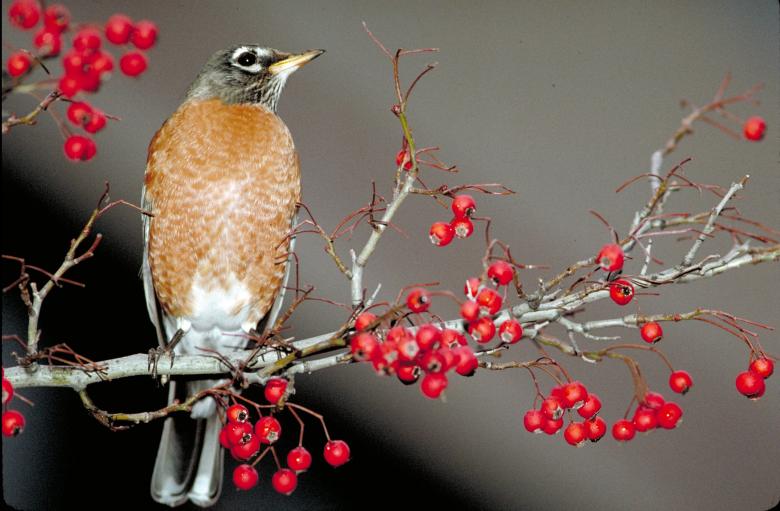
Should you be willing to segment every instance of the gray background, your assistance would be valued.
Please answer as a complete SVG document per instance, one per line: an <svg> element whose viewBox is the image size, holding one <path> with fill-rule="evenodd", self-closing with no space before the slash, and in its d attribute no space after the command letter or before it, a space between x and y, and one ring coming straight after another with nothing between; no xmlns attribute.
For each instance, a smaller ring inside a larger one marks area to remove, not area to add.
<svg viewBox="0 0 780 511"><path fill-rule="evenodd" d="M494 233L506 241L520 260L559 268L590 254L608 239L605 229L586 212L596 208L624 234L632 213L648 196L645 184L616 196L616 185L648 168L650 154L672 134L684 114L677 102L684 97L699 105L710 99L726 71L733 72L732 93L764 81L760 106L737 105L732 111L743 117L760 112L770 126L763 144L735 141L704 124L667 161L665 167L691 155L687 173L693 179L725 185L749 172L753 177L739 206L745 215L779 225L780 177L778 170L778 6L773 1L608 2L93 2L68 2L77 19L102 20L115 11L156 20L161 30L160 44L150 52L150 69L139 81L117 75L92 101L123 120L97 136L99 155L92 163L74 166L63 159L56 127L50 119L3 137L4 251L54 265L108 179L114 198L139 199L148 140L181 101L187 86L212 51L235 43L258 42L284 50L326 48L328 53L292 77L281 99L280 114L292 131L302 159L304 199L323 225L330 227L369 198L371 179L383 193L389 190L400 132L390 110L392 95L389 65L361 29L363 19L389 47L440 47L440 55L406 60L402 76L411 78L417 66L435 58L441 66L420 84L411 104L411 121L420 144L441 146L444 160L458 164L463 173L453 177L426 170L428 183L503 182L519 192L512 198L478 197L480 214L494 217ZM297 379L298 400L325 413L335 434L353 442L353 462L336 472L320 464L300 479L299 491L286 500L273 495L268 486L245 495L227 488L219 509L271 507L341 508L391 502L415 508L422 490L444 503L495 509L768 509L780 497L780 376L769 379L766 397L754 403L736 394L733 377L747 366L747 352L738 340L704 324L669 325L662 347L676 365L693 373L695 388L679 401L685 409L685 423L674 432L658 431L622 446L610 439L575 450L560 437L532 436L522 429L522 416L533 400L532 384L524 372L489 373L452 381L446 402L432 402L393 379L375 377L367 366L341 367ZM23 436L3 443L3 489L7 503L22 509L89 507L112 497L140 507L152 505L146 494L159 424L111 435L86 416L68 391L27 390L38 406L26 412L30 426ZM155 343L144 312L137 272L141 249L139 218L129 211L116 211L100 222L106 241L92 267L78 270L91 289L57 291L46 311L45 340L68 342L86 355L115 356L143 351ZM367 271L366 286L381 282L388 299L407 283L439 280L443 288L459 290L464 278L478 271L483 247L480 236L437 250L424 237L431 220L448 218L433 202L414 197L396 220L410 238L388 233ZM636 301L644 313L686 311L699 306L722 309L777 326L779 271L763 266L732 272L715 280L666 289ZM623 364L606 362L594 367L572 359L562 362L605 401L604 417L611 423L622 415L632 391ZM301 237L298 244L302 281L316 286L319 295L346 301L348 287L313 237ZM109 409L144 409L161 402L163 392L146 381L95 390ZM300 309L290 334L302 337L332 329L343 320L342 310L314 302ZM665 369L653 358L639 357L650 384L668 395ZM3 333L21 332L21 311L14 296L5 296ZM690 194L670 205L670 212L711 207L713 197ZM582 316L592 318L619 315L611 304L597 304ZM655 253L674 263L683 250L669 240ZM9 30L4 16L3 39L22 46L29 35ZM534 357L533 349L521 343L508 354L515 359ZM28 99L15 99L3 106L23 113L33 105ZM761 337L768 350L779 353L777 332ZM342 253L365 240L366 230L341 246ZM704 248L722 252L728 244L715 241ZM538 273L528 272L523 280L531 286ZM447 304L441 304L442 315L455 313Z"/></svg>

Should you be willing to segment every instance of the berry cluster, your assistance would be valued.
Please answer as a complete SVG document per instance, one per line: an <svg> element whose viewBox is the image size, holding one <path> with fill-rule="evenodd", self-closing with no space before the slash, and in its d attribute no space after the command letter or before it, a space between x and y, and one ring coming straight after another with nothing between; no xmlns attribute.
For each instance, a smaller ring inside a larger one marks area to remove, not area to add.
<svg viewBox="0 0 780 511"><path fill-rule="evenodd" d="M354 360L371 363L377 373L381 375L396 375L400 381L407 385L413 385L423 375L420 387L423 394L432 399L440 397L448 385L447 373L452 370L463 376L472 376L478 367L478 361L462 333L453 329L441 329L431 324L424 324L417 327L416 333L402 326L397 325L385 330L370 329L378 320L376 316L369 312L362 312L355 320L355 332L350 341L350 347ZM412 290L409 296L419 296L422 289Z"/></svg>
<svg viewBox="0 0 780 511"><path fill-rule="evenodd" d="M603 437L607 429L607 424L598 414L602 406L600 399L596 394L589 393L584 385L578 381L573 381L562 385L555 386L548 396L544 398L538 409L531 409L526 412L523 419L525 430L534 433L545 433L549 435L555 435L563 426L564 421L563 416L567 410L570 416L576 410L583 421L570 421L564 432L564 439L571 445L579 447L587 440L597 442Z"/></svg>
<svg viewBox="0 0 780 511"><path fill-rule="evenodd" d="M261 416L257 407L259 418L253 425L250 419L250 410L242 404L234 404L226 409L226 421L220 432L219 442L240 464L233 470L233 483L239 490L249 490L258 484L259 476L255 467L270 449L273 453L278 468L271 478L272 485L278 493L289 495L297 488L299 474L309 469L312 463L312 454L301 444L289 451L286 458L287 468L281 468L273 446L279 439L282 433L281 423L272 415ZM350 452L348 444L341 440L328 439L323 451L323 457L328 464L335 468L349 462ZM264 396L273 405L280 405L287 396L288 381L282 378L272 378L265 385ZM264 444L266 448L261 454L261 448Z"/></svg>
<svg viewBox="0 0 780 511"><path fill-rule="evenodd" d="M146 20L135 22L125 15L117 14L110 17L103 27L88 25L78 25L74 27L68 9L60 4L52 4L43 9L38 0L14 0L9 7L10 22L21 30L32 30L42 21L42 26L33 37L34 54L25 50L13 51L7 62L7 71L13 78L20 78L30 72L36 62L59 56L63 48L63 36L72 31L71 49L61 56L62 74L58 79L58 91L67 98L73 98L79 94L97 92L104 81L109 78L115 66L114 56L102 46L103 37L110 43L125 47L132 44L119 59L119 68L123 74L133 77L139 76L148 68L147 56L140 50L147 50L155 45L158 34L157 26L152 22ZM91 135L101 130L106 124L106 115L82 101L68 109L68 119ZM87 136L73 134L66 138L64 150L67 157L74 161L87 161L96 155L96 146L93 140Z"/></svg>
<svg viewBox="0 0 780 511"><path fill-rule="evenodd" d="M768 378L773 374L774 368L774 364L772 360L765 356L761 356L752 360L747 371L739 373L736 379L736 386L738 391L750 399L756 400L763 396L765 392L765 384L764 380Z"/></svg>
<svg viewBox="0 0 780 511"><path fill-rule="evenodd" d="M684 410L677 404L667 400L659 393L648 390L643 401L636 409L632 420L624 419L619 420L612 426L612 436L619 441L628 441L634 438L636 432L648 432L656 428L669 429L674 429L681 420Z"/></svg>
<svg viewBox="0 0 780 511"><path fill-rule="evenodd" d="M18 435L23 431L25 424L24 416L19 412L15 410L3 410L2 417L2 432L3 436L12 437ZM4 408L14 398L14 388L10 381L5 378L3 369L2 386L2 404Z"/></svg>
<svg viewBox="0 0 780 511"><path fill-rule="evenodd" d="M446 246L456 237L463 239L468 238L474 232L474 226L471 218L476 210L476 202L470 195L464 194L454 196L451 207L455 217L448 223L439 221L433 223L430 228L429 233L429 237L432 243L437 246Z"/></svg>
<svg viewBox="0 0 780 511"><path fill-rule="evenodd" d="M514 319L508 319L502 322L497 329L493 316L504 306L505 295L500 294L498 289L504 288L514 279L515 271L512 265L503 260L495 260L488 268L486 274L489 281L493 284L495 288L484 285L482 280L476 277L468 278L463 289L466 299L461 306L460 314L463 319L468 322L468 332L477 343L482 344L490 342L498 332L501 341L508 344L513 344L519 341L523 334L523 327Z"/></svg>

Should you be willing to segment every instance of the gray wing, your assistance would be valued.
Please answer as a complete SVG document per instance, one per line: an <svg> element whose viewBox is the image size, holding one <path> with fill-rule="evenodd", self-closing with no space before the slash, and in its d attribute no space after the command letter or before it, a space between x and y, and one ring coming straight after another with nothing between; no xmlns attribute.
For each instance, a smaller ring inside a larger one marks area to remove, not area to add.
<svg viewBox="0 0 780 511"><path fill-rule="evenodd" d="M292 254L294 250L296 238L293 236L290 241L288 249L289 254L285 266L285 274L281 284L280 290L270 310L258 324L257 330L264 333L270 330L274 326L281 311L286 294L286 287L288 283L291 271L292 261L293 257ZM297 219L298 215L296 210L291 222L291 230L297 223Z"/></svg>
<svg viewBox="0 0 780 511"><path fill-rule="evenodd" d="M152 219L149 215L142 215L143 229L143 241L144 245L141 272L141 277L143 282L145 299L148 313L156 331L160 347L165 347L168 342L164 334L162 317L163 313L156 298L148 257L148 247L150 226ZM141 204L142 208L147 211L152 211L152 206L151 201L147 200L145 186L142 191Z"/></svg>

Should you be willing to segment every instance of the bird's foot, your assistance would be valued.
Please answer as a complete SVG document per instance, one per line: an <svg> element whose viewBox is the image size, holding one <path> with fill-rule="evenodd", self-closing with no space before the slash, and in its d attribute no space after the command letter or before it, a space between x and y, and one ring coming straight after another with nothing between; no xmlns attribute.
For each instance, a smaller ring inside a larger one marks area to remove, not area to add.
<svg viewBox="0 0 780 511"><path fill-rule="evenodd" d="M151 348L148 353L148 370L151 374L153 378L157 378L157 369L160 358L167 355L170 359L170 368L173 367L175 356L174 347L180 342L186 332L180 328L177 331L168 343L163 347Z"/></svg>

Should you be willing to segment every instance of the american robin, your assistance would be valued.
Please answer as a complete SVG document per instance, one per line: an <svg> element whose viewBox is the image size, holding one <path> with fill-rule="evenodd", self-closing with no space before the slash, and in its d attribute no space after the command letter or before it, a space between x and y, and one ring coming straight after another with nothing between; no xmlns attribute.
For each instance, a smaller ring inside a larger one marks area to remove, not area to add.
<svg viewBox="0 0 780 511"><path fill-rule="evenodd" d="M324 52L316 49L295 55L255 45L242 45L214 53L189 89L185 101L157 132L149 146L142 203L154 216L144 218L145 246L142 273L148 310L163 348L176 339L174 354L203 354L202 348L225 353L246 347L246 334L263 324L272 326L281 306L287 269L288 236L300 195L300 177L298 157L287 125L274 113L283 87L289 75ZM151 491L154 500L174 507L189 500L200 506L210 506L218 499L222 484L223 454L218 441L220 426L214 399L207 397L195 403L189 416L173 416L166 418L152 478ZM214 380L171 380L168 400L183 399L218 383Z"/></svg>

